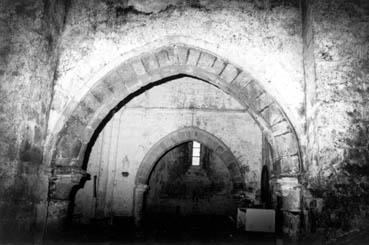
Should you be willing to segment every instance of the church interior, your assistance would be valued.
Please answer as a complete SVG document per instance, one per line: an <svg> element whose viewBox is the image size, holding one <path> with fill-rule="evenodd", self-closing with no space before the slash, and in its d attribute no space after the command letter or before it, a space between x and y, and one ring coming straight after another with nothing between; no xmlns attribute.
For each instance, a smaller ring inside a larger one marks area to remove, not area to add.
<svg viewBox="0 0 369 245"><path fill-rule="evenodd" d="M200 244L220 242L238 244L368 244L369 240L369 0L52 0L0 0L0 244L75 244L93 242L104 244L151 244L164 242Z"/></svg>

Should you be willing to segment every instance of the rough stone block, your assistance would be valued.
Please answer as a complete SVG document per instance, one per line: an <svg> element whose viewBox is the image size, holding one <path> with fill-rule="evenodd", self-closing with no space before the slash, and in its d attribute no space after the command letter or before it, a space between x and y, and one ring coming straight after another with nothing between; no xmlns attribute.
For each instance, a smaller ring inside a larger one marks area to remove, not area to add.
<svg viewBox="0 0 369 245"><path fill-rule="evenodd" d="M276 176L277 174L277 176L281 174L281 161L282 160L278 159L276 160L271 164L273 165L272 167L272 171Z"/></svg>
<svg viewBox="0 0 369 245"><path fill-rule="evenodd" d="M104 103L105 100L112 95L112 91L110 91L108 87L104 83L100 83L95 86L95 87L91 89L90 93L95 96L95 97L100 103Z"/></svg>
<svg viewBox="0 0 369 245"><path fill-rule="evenodd" d="M258 84L255 80L252 80L246 85L242 91L243 94L247 97L249 101L252 101L261 95L264 91Z"/></svg>
<svg viewBox="0 0 369 245"><path fill-rule="evenodd" d="M210 54L203 52L202 52L200 56L200 58L198 62L198 67L205 69L209 69L213 64L216 58L216 57Z"/></svg>
<svg viewBox="0 0 369 245"><path fill-rule="evenodd" d="M129 64L131 63L123 63L123 64L119 66L116 68L116 72L119 74L123 81L123 83L127 83L127 82L132 80L136 80L137 75L133 69L133 67Z"/></svg>
<svg viewBox="0 0 369 245"><path fill-rule="evenodd" d="M288 156L296 154L298 151L298 146L295 138L293 134L291 133L287 133L289 134L280 135L275 137L275 144L277 152L279 153L281 157L284 156Z"/></svg>
<svg viewBox="0 0 369 245"><path fill-rule="evenodd" d="M223 71L221 72L220 76L226 83L230 83L238 76L240 72L239 69L230 64L227 64Z"/></svg>
<svg viewBox="0 0 369 245"><path fill-rule="evenodd" d="M299 160L298 155L294 155L296 156L290 156L281 158L280 161L281 170L281 174L292 175L298 174L299 172Z"/></svg>
<svg viewBox="0 0 369 245"><path fill-rule="evenodd" d="M262 93L261 95L256 98L255 99L253 102L254 107L260 114L262 110L267 109L265 108L273 103L274 103L274 99L267 93Z"/></svg>
<svg viewBox="0 0 369 245"><path fill-rule="evenodd" d="M193 49L189 49L189 51L187 59L187 64L190 65L196 66L200 57L200 51Z"/></svg>
<svg viewBox="0 0 369 245"><path fill-rule="evenodd" d="M71 176L64 176L66 177L57 178L54 183L54 191L51 192L51 198L55 199L56 200L69 200L71 191L74 184L71 179Z"/></svg>
<svg viewBox="0 0 369 245"><path fill-rule="evenodd" d="M141 76L146 74L147 73L143 64L142 60L139 58L132 60L130 63L133 69L137 75L137 76Z"/></svg>
<svg viewBox="0 0 369 245"><path fill-rule="evenodd" d="M264 110L261 112L261 116L270 124L268 125L273 125L283 120L285 120L285 118L278 105L274 103L273 103Z"/></svg>
<svg viewBox="0 0 369 245"><path fill-rule="evenodd" d="M101 106L101 103L97 100L95 96L89 92L88 92L84 98L82 99L84 100L82 100L85 105L92 110L95 111Z"/></svg>
<svg viewBox="0 0 369 245"><path fill-rule="evenodd" d="M216 58L215 62L214 62L212 67L211 68L212 71L216 74L220 74L222 72L226 65L226 63L222 60L218 58Z"/></svg>
<svg viewBox="0 0 369 245"><path fill-rule="evenodd" d="M272 134L275 135L279 135L283 134L287 132L292 132L290 125L287 120L283 120L271 126Z"/></svg>
<svg viewBox="0 0 369 245"><path fill-rule="evenodd" d="M135 91L139 86L137 83L137 75L133 68L130 64L124 64L120 66L117 69L118 74L119 74L123 81L123 83L129 92Z"/></svg>
<svg viewBox="0 0 369 245"><path fill-rule="evenodd" d="M159 68L159 64L155 55L147 55L143 57L142 58L142 62L147 73L152 73L157 69Z"/></svg>
<svg viewBox="0 0 369 245"><path fill-rule="evenodd" d="M65 220L67 216L68 211L69 201L67 200L53 200L53 199L49 201L48 210L47 228L47 232L49 236L53 234L59 233L65 229Z"/></svg>
<svg viewBox="0 0 369 245"><path fill-rule="evenodd" d="M87 125L92 118L93 118L95 111L95 110L88 106L85 101L82 101L76 108L73 113L74 117L75 117L85 125Z"/></svg>
<svg viewBox="0 0 369 245"><path fill-rule="evenodd" d="M124 98L128 93L128 92L127 88L126 88L122 78L117 70L115 70L111 72L101 81L108 87L116 97Z"/></svg>
<svg viewBox="0 0 369 245"><path fill-rule="evenodd" d="M77 117L77 115L72 115L66 123L65 126L66 124L67 133L76 137L76 138L82 136L84 131L87 126L87 120L85 123L80 121Z"/></svg>
<svg viewBox="0 0 369 245"><path fill-rule="evenodd" d="M179 64L181 65L185 65L187 61L188 52L189 52L187 48L180 46L176 46L174 50L175 55L176 54L178 61Z"/></svg>
<svg viewBox="0 0 369 245"><path fill-rule="evenodd" d="M253 78L249 73L242 71L241 72L233 81L232 80L231 86L235 86L235 89L242 88L246 87L248 83L252 81L253 79Z"/></svg>
<svg viewBox="0 0 369 245"><path fill-rule="evenodd" d="M299 187L293 186L295 187L287 187L284 191L283 189L282 203L283 201L282 209L288 211L294 212L298 212L301 211L301 192L300 194L301 188Z"/></svg>
<svg viewBox="0 0 369 245"><path fill-rule="evenodd" d="M300 213L293 213L288 211L284 211L283 214L283 233L287 236L292 240L298 240L300 233L301 222Z"/></svg>
<svg viewBox="0 0 369 245"><path fill-rule="evenodd" d="M167 57L169 61L170 62L166 65L177 65L178 63L178 59L175 53L174 47L170 46L165 49L167 53Z"/></svg>
<svg viewBox="0 0 369 245"><path fill-rule="evenodd" d="M168 49L164 49L162 50L161 50L157 53L155 55L158 62L158 65L161 67L165 67L171 65L175 58L171 56L170 58L168 51L166 50ZM174 55L173 53L172 55Z"/></svg>
<svg viewBox="0 0 369 245"><path fill-rule="evenodd" d="M71 150L71 157L73 158L77 158L79 157L80 149L81 151L82 142L78 139L77 139L72 143Z"/></svg>

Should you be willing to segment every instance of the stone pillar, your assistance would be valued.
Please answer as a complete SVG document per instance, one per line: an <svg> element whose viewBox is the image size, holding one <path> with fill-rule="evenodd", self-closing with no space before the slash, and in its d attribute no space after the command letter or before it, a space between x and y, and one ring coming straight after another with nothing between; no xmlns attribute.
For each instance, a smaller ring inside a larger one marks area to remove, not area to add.
<svg viewBox="0 0 369 245"><path fill-rule="evenodd" d="M48 201L48 195L49 181L51 174L51 169L42 165L39 170L38 179L38 186L43 187L38 189L40 199L39 200L35 205L36 213L36 220L34 224L35 231L34 238L34 244L43 244L44 235L46 224Z"/></svg>
<svg viewBox="0 0 369 245"><path fill-rule="evenodd" d="M291 238L292 240L296 240L299 238L301 226L301 218L302 212L301 201L301 186L298 181L297 177L282 177L277 180L277 184L278 194L282 200L281 212L283 216L283 226L282 230L284 234Z"/></svg>
<svg viewBox="0 0 369 245"><path fill-rule="evenodd" d="M143 184L139 184L135 186L134 197L134 220L135 226L137 229L141 229L142 228L143 214L144 199L146 191L148 190L148 185Z"/></svg>
<svg viewBox="0 0 369 245"><path fill-rule="evenodd" d="M47 211L46 230L46 234L51 235L58 234L66 228L66 224L69 212L71 212L71 203L74 193L73 194L74 189L78 189L82 179L86 175L85 171L81 170L74 170L68 173L56 173L51 179L49 185L49 197Z"/></svg>
<svg viewBox="0 0 369 245"><path fill-rule="evenodd" d="M48 203L47 213L47 222L46 233L48 236L53 235L55 235L61 232L65 229L70 201L66 200L50 199Z"/></svg>

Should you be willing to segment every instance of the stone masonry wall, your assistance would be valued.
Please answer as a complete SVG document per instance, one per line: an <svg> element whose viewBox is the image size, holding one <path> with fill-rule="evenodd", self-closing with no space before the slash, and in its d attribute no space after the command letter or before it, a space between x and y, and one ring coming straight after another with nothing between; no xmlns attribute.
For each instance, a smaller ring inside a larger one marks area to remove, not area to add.
<svg viewBox="0 0 369 245"><path fill-rule="evenodd" d="M54 73L56 65L56 54L55 49L57 41L63 22L64 10L63 1L47 1L35 0L25 1L1 0L0 5L0 151L0 239L12 238L12 236L30 238L35 226L37 210L43 202L47 189L47 179L39 177L44 175L42 165L42 156L43 146L46 135L49 109L52 97Z"/></svg>
<svg viewBox="0 0 369 245"><path fill-rule="evenodd" d="M16 232L30 234L36 222L35 216L41 217L38 212L46 209L43 205L48 185L42 158L45 138L52 131L56 122L61 119L61 113L73 96L78 96L81 88L90 88L93 77L120 61L174 41L206 49L236 64L259 80L265 89L279 101L293 124L308 155L303 157L310 163L306 167L305 185L314 197L324 200L324 215L320 221L327 231L328 237L336 237L358 226L368 212L368 144L369 118L368 113L369 36L369 8L367 0L306 0L311 8L310 25L314 35L314 46L306 45L303 53L303 36L307 41L308 33L301 35L302 19L298 1L291 0L251 1L195 1L76 0L72 1L54 0L1 0L0 5L0 218L0 238ZM308 138L315 144L305 145L305 115L314 122L313 127L308 129ZM315 66L316 90L306 77L307 68ZM315 96L313 111L306 112L307 104ZM310 66L303 63L303 58L310 61Z"/></svg>
<svg viewBox="0 0 369 245"><path fill-rule="evenodd" d="M314 51L317 83L316 94L317 111L315 116L316 132L315 137L317 141L315 152L316 156L314 160L308 167L308 186L315 197L321 198L324 202L322 215L318 221L325 229L328 239L335 238L360 227L361 222L368 218L369 212L368 206L369 192L369 95L369 2L364 0L347 1L339 0L332 1L314 0L312 4L313 26L315 38L314 43Z"/></svg>

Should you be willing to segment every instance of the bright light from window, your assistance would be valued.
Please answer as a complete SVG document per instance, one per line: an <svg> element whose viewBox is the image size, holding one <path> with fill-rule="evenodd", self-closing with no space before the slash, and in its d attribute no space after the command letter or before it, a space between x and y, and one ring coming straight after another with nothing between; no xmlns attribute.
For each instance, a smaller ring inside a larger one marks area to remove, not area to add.
<svg viewBox="0 0 369 245"><path fill-rule="evenodd" d="M199 142L193 141L192 154L192 165L195 166L199 166L200 164L200 154L201 144Z"/></svg>

